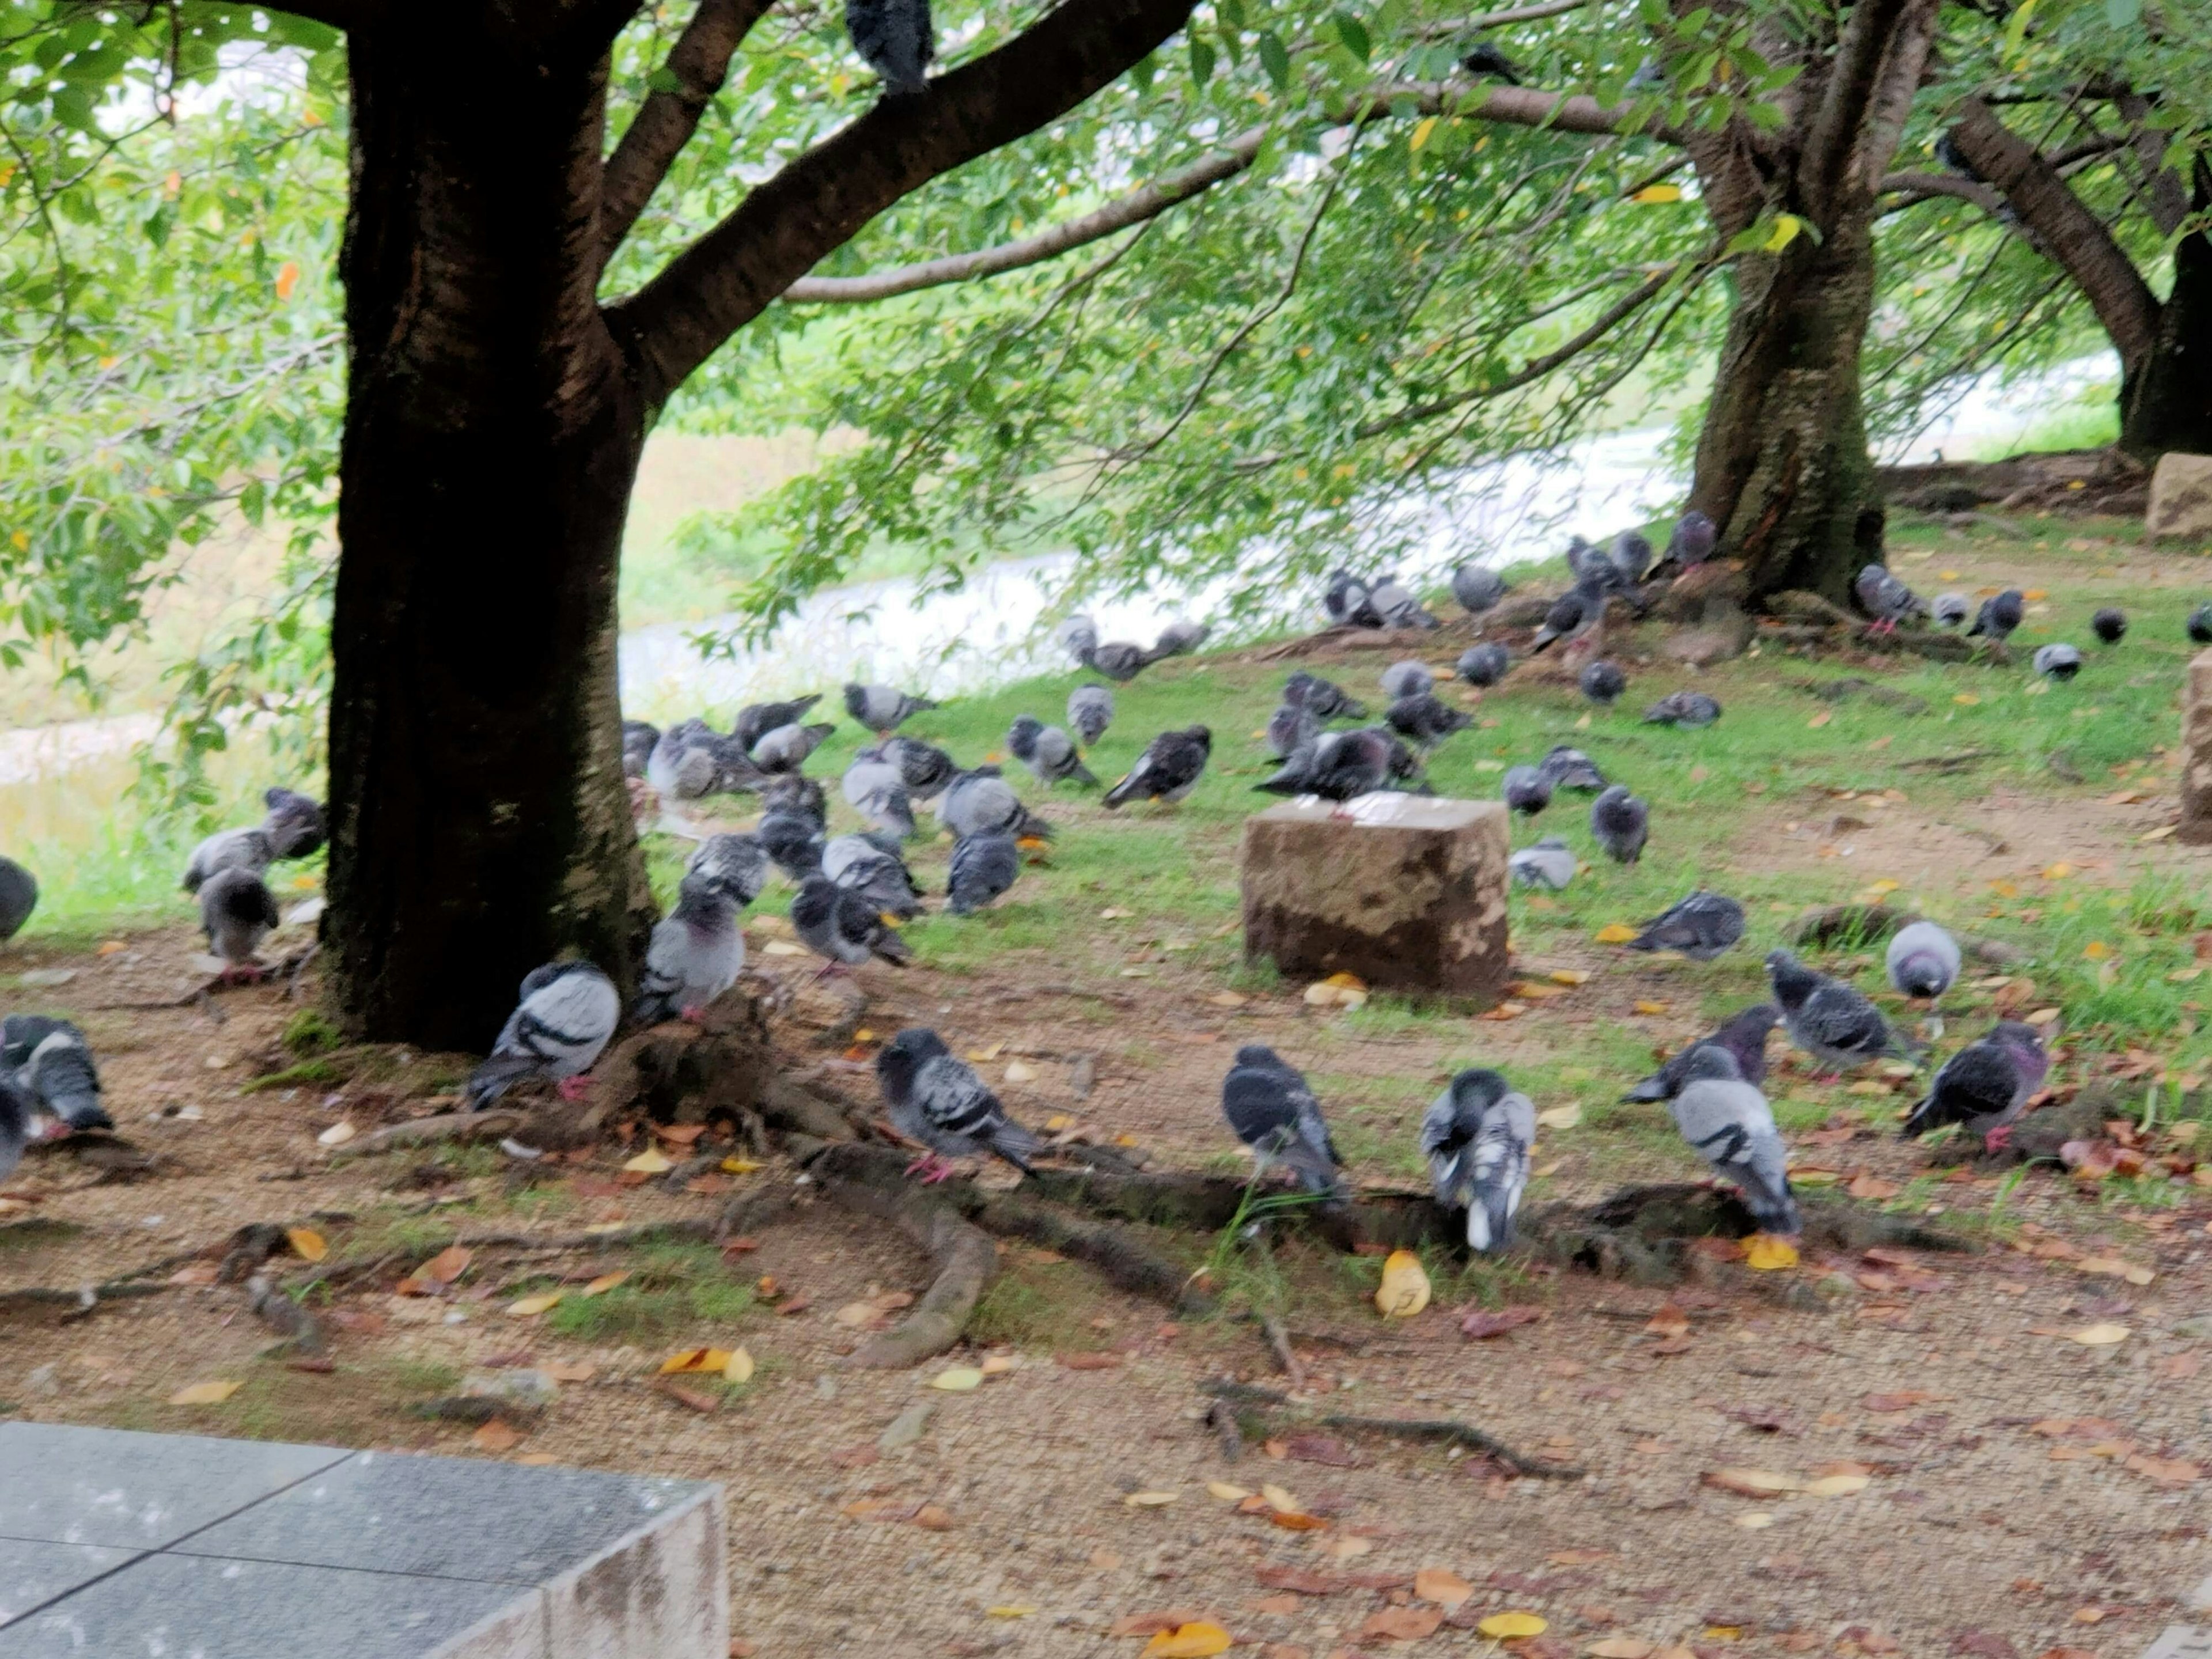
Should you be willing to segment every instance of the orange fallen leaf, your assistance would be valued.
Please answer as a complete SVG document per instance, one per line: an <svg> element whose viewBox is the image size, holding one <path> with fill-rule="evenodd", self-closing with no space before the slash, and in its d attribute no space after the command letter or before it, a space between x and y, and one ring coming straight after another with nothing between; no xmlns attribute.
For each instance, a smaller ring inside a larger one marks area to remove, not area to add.
<svg viewBox="0 0 2212 1659"><path fill-rule="evenodd" d="M447 1248L418 1267L410 1277L419 1285L432 1291L441 1290L458 1280L472 1261L472 1251L455 1244Z"/></svg>
<svg viewBox="0 0 2212 1659"><path fill-rule="evenodd" d="M1326 1529L1329 1524L1327 1520L1297 1510L1270 1510L1268 1518L1273 1524L1288 1530L1311 1530Z"/></svg>
<svg viewBox="0 0 2212 1659"><path fill-rule="evenodd" d="M286 1238L294 1254L310 1262L320 1262L328 1254L328 1243L320 1233L311 1228L298 1227L287 1230Z"/></svg>
<svg viewBox="0 0 2212 1659"><path fill-rule="evenodd" d="M1443 1611L1434 1607L1392 1607L1382 1609L1370 1615L1359 1628L1359 1638L1382 1638L1405 1641L1420 1641L1434 1634L1443 1622Z"/></svg>
<svg viewBox="0 0 2212 1659"><path fill-rule="evenodd" d="M659 1374L663 1376L696 1373L719 1373L725 1370L731 1358L730 1351L703 1347L681 1352L670 1357L659 1367Z"/></svg>
<svg viewBox="0 0 2212 1659"><path fill-rule="evenodd" d="M1446 1570L1439 1568L1424 1568L1416 1572L1413 1592L1419 1598L1437 1603L1449 1611L1455 1608L1473 1594L1473 1586L1469 1582Z"/></svg>
<svg viewBox="0 0 2212 1659"><path fill-rule="evenodd" d="M1629 942L1638 937L1638 930L1625 924L1617 922L1605 925L1595 933L1595 941L1601 944L1621 944Z"/></svg>
<svg viewBox="0 0 2212 1659"><path fill-rule="evenodd" d="M943 1531L953 1529L957 1524L950 1511L935 1504L923 1504L913 1516L914 1524L928 1530Z"/></svg>
<svg viewBox="0 0 2212 1659"><path fill-rule="evenodd" d="M627 1269L602 1275L592 1280L584 1286L580 1293L583 1297L593 1297L603 1294L623 1284L630 1275Z"/></svg>
<svg viewBox="0 0 2212 1659"><path fill-rule="evenodd" d="M522 1438L521 1435L503 1420L495 1418L482 1425L471 1437L471 1443L479 1449L494 1453L504 1452L512 1449Z"/></svg>
<svg viewBox="0 0 2212 1659"><path fill-rule="evenodd" d="M1140 1659L1205 1659L1226 1652L1234 1643L1228 1630L1210 1620L1200 1620L1157 1632L1141 1651Z"/></svg>

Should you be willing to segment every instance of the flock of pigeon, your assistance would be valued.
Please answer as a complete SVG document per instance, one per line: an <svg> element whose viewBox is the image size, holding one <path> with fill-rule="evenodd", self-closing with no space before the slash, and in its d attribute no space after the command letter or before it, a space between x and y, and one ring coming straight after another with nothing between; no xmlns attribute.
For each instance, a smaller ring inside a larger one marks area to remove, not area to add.
<svg viewBox="0 0 2212 1659"><path fill-rule="evenodd" d="M2027 596L2017 588L2006 588L1974 607L1966 595L1954 591L1939 594L1932 603L1923 600L1901 580L1881 565L1871 563L1864 567L1854 582L1854 593L1878 631L1892 632L1905 623L1931 621L1946 630L1965 627L1965 635L2001 644L2021 624L2027 613ZM2071 681L2085 662L2081 650L2070 642L2055 641L2039 647L2031 659L2034 672L2050 680ZM2100 608L2091 617L2091 629L2102 645L2118 646L2128 629L2128 618L2118 608ZM2197 607L2187 619L2186 629L2191 641L2212 644L2212 603Z"/></svg>

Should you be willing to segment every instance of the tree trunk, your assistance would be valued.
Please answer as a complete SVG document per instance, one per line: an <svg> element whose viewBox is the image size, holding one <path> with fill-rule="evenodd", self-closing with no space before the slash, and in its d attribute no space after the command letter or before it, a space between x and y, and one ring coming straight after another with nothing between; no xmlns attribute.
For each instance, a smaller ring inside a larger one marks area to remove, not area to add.
<svg viewBox="0 0 2212 1659"><path fill-rule="evenodd" d="M2121 447L2146 461L2169 451L2212 454L2212 242L2199 232L2182 239L2175 246L2173 288L2160 312L2154 343L2124 392Z"/></svg>
<svg viewBox="0 0 2212 1659"><path fill-rule="evenodd" d="M495 1035L528 969L563 954L589 957L625 986L648 910L619 759L616 592L618 546L645 427L636 389L594 303L605 63L519 46L497 22L459 21L430 49L412 27L352 30L352 206L342 262L351 357L337 524L343 549L332 629L331 940L336 1001L349 1030L367 1038L481 1051Z"/></svg>

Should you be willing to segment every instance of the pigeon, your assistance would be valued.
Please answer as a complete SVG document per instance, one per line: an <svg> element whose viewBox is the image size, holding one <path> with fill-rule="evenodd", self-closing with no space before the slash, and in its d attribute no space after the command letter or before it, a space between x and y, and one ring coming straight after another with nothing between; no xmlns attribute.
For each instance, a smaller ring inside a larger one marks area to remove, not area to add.
<svg viewBox="0 0 2212 1659"><path fill-rule="evenodd" d="M1341 1191L1340 1159L1316 1099L1304 1076L1265 1045L1240 1047L1223 1084L1224 1115L1240 1140L1255 1152L1255 1181L1276 1161L1286 1164L1306 1191L1336 1198Z"/></svg>
<svg viewBox="0 0 2212 1659"><path fill-rule="evenodd" d="M2055 642L2039 648L2034 654L2033 663L2034 671L2048 678L2061 681L2070 681L2079 672L2083 662L2078 647L2064 642Z"/></svg>
<svg viewBox="0 0 2212 1659"><path fill-rule="evenodd" d="M271 787L263 792L266 815L263 827L270 840L274 855L277 860L290 860L310 856L323 847L327 833L324 805L309 796L280 787Z"/></svg>
<svg viewBox="0 0 2212 1659"><path fill-rule="evenodd" d="M915 738L893 736L860 753L864 757L872 755L896 768L912 799L927 801L939 793L959 775L959 768L948 751Z"/></svg>
<svg viewBox="0 0 2212 1659"><path fill-rule="evenodd" d="M1304 748L1309 748L1319 740L1322 729L1320 722L1300 703L1286 700L1273 711L1264 731L1264 739L1270 756L1281 762Z"/></svg>
<svg viewBox="0 0 2212 1659"><path fill-rule="evenodd" d="M805 878L791 904L790 919L800 942L827 961L823 975L878 959L902 968L913 960L913 953L875 906L861 895L840 885L818 871Z"/></svg>
<svg viewBox="0 0 2212 1659"><path fill-rule="evenodd" d="M0 1024L0 1067L4 1067L4 1079L70 1132L114 1127L101 1103L101 1085L83 1031L69 1021L41 1016L11 1015Z"/></svg>
<svg viewBox="0 0 2212 1659"><path fill-rule="evenodd" d="M1954 981L1962 966L1960 946L1947 931L1933 922L1920 920L1899 929L1892 938L1886 954L1886 968L1891 985L1905 996L1931 1001L1941 998Z"/></svg>
<svg viewBox="0 0 2212 1659"><path fill-rule="evenodd" d="M31 1136L32 1102L10 1079L0 1079L0 1182L4 1182L18 1166Z"/></svg>
<svg viewBox="0 0 2212 1659"><path fill-rule="evenodd" d="M1578 635L1597 623L1603 615L1607 597L1603 585L1593 578L1583 578L1553 601L1531 641L1531 654L1541 653L1559 639Z"/></svg>
<svg viewBox="0 0 2212 1659"><path fill-rule="evenodd" d="M1605 777L1588 755L1569 745L1560 744L1549 750L1539 763L1540 769L1556 787L1594 793L1604 790L1607 786Z"/></svg>
<svg viewBox="0 0 2212 1659"><path fill-rule="evenodd" d="M1547 836L1531 846L1512 853L1509 858L1509 872L1516 884L1555 892L1565 890L1577 870L1577 859L1565 842L1559 836Z"/></svg>
<svg viewBox="0 0 2212 1659"><path fill-rule="evenodd" d="M1095 650L1100 642L1095 621L1087 615L1077 614L1070 617L1060 623L1055 632L1055 641L1079 665L1086 653Z"/></svg>
<svg viewBox="0 0 2212 1659"><path fill-rule="evenodd" d="M1777 1235L1796 1235L1802 1224L1787 1175L1787 1155L1769 1104L1758 1085L1744 1080L1727 1050L1702 1045L1692 1052L1684 1085L1668 1103L1669 1113L1682 1135L1716 1175L1735 1182L1760 1231Z"/></svg>
<svg viewBox="0 0 2212 1659"><path fill-rule="evenodd" d="M1474 724L1474 717L1464 711L1450 708L1431 693L1424 693L1399 699L1388 708L1383 719L1392 730L1426 748L1432 748L1445 738Z"/></svg>
<svg viewBox="0 0 2212 1659"><path fill-rule="evenodd" d="M862 751L847 769L841 785L845 799L874 830L905 840L916 833L910 793L899 768L885 760L873 757L873 751Z"/></svg>
<svg viewBox="0 0 2212 1659"><path fill-rule="evenodd" d="M1368 585L1340 568L1330 574L1323 598L1324 611L1333 624L1366 628L1381 628L1383 618L1372 605Z"/></svg>
<svg viewBox="0 0 2212 1659"><path fill-rule="evenodd" d="M1694 568L1711 558L1717 544L1717 530L1713 520L1701 510L1689 509L1679 519L1669 538L1667 558L1686 568Z"/></svg>
<svg viewBox="0 0 2212 1659"><path fill-rule="evenodd" d="M1390 665L1378 678L1382 689L1393 700L1420 696L1431 691L1435 683L1434 675L1425 665L1417 660L1404 659Z"/></svg>
<svg viewBox="0 0 2212 1659"><path fill-rule="evenodd" d="M0 856L0 942L14 938L36 908L40 888L35 878L26 867L12 860Z"/></svg>
<svg viewBox="0 0 2212 1659"><path fill-rule="evenodd" d="M1595 660L1584 666L1578 678L1578 688L1586 697L1603 706L1609 706L1626 690L1626 677L1618 665L1607 660Z"/></svg>
<svg viewBox="0 0 2212 1659"><path fill-rule="evenodd" d="M1254 787L1258 791L1286 795L1310 794L1336 802L1345 802L1386 788L1393 777L1407 775L1401 757L1404 748L1388 730L1369 726L1351 731L1322 733L1313 744L1293 751L1279 771Z"/></svg>
<svg viewBox="0 0 2212 1659"><path fill-rule="evenodd" d="M1371 589L1369 600L1386 627L1395 629L1434 629L1442 623L1422 605L1417 594L1393 577L1386 577Z"/></svg>
<svg viewBox="0 0 2212 1659"><path fill-rule="evenodd" d="M221 978L227 983L236 978L260 978L264 971L255 960L254 953L262 939L280 921L274 898L258 872L232 866L216 872L198 890L201 924L212 951L226 962Z"/></svg>
<svg viewBox="0 0 2212 1659"><path fill-rule="evenodd" d="M471 1110L482 1110L519 1082L536 1079L555 1081L564 1098L575 1099L584 1091L580 1076L595 1063L616 1030L622 1012L618 993L611 980L590 962L574 961L545 964L533 970L522 981L518 1005L503 1026L487 1060L470 1076L466 1093Z"/></svg>
<svg viewBox="0 0 2212 1659"><path fill-rule="evenodd" d="M1460 678L1478 688L1486 688L1497 684L1504 676L1510 665L1510 652L1504 643L1495 641L1472 647L1462 654L1455 665L1455 672Z"/></svg>
<svg viewBox="0 0 2212 1659"><path fill-rule="evenodd" d="M844 705L849 718L880 735L887 735L915 714L937 709L937 702L883 685L848 684L844 689Z"/></svg>
<svg viewBox="0 0 2212 1659"><path fill-rule="evenodd" d="M1042 1148L1036 1135L1007 1116L1003 1105L969 1066L951 1053L938 1033L925 1027L902 1030L878 1054L875 1066L891 1124L902 1136L926 1149L907 1173L922 1173L927 1181L940 1181L953 1174L950 1158L995 1156L1026 1175L1033 1173L1030 1162Z"/></svg>
<svg viewBox="0 0 2212 1659"><path fill-rule="evenodd" d="M1085 746L1096 746L1109 728L1115 714L1113 696L1108 688L1094 684L1079 685L1070 692L1066 709L1066 720Z"/></svg>
<svg viewBox="0 0 2212 1659"><path fill-rule="evenodd" d="M645 777L657 793L669 799L692 799L708 794L750 787L760 781L760 770L741 744L711 730L703 720L693 719L679 722L663 732L647 757Z"/></svg>
<svg viewBox="0 0 2212 1659"><path fill-rule="evenodd" d="M836 729L833 724L824 722L808 725L793 723L774 729L764 734L752 750L751 759L764 771L793 774L800 769L806 759Z"/></svg>
<svg viewBox="0 0 2212 1659"><path fill-rule="evenodd" d="M1982 1136L1987 1151L1993 1153L2003 1146L2028 1100L2039 1090L2050 1066L2039 1030L2021 1021L2000 1021L1984 1038L1960 1050L1938 1070L1926 1095L1909 1113L1900 1133L1910 1139L1950 1123L1960 1123L1966 1133Z"/></svg>
<svg viewBox="0 0 2212 1659"><path fill-rule="evenodd" d="M955 844L948 872L947 913L963 916L989 905L1011 888L1020 873L1020 854L1015 838L1005 831L991 830L960 838Z"/></svg>
<svg viewBox="0 0 2212 1659"><path fill-rule="evenodd" d="M2020 626L2025 613L2025 597L2021 590L2008 588L1984 601L1967 632L1970 636L1985 636L2001 643Z"/></svg>
<svg viewBox="0 0 2212 1659"><path fill-rule="evenodd" d="M1527 817L1532 817L1544 810L1550 803L1553 791L1553 780L1538 768L1526 765L1519 765L1508 769L1502 781L1502 797L1510 810Z"/></svg>
<svg viewBox="0 0 2212 1659"><path fill-rule="evenodd" d="M1577 585L1587 585L1605 593L1621 592L1626 585L1620 567L1607 551L1597 547L1578 534L1571 538L1565 560Z"/></svg>
<svg viewBox="0 0 2212 1659"><path fill-rule="evenodd" d="M852 834L829 840L823 850L821 872L836 884L860 895L878 911L906 921L924 912L920 889L899 854L868 835Z"/></svg>
<svg viewBox="0 0 2212 1659"><path fill-rule="evenodd" d="M1143 647L1126 641L1109 641L1085 649L1079 658L1079 664L1118 684L1129 682L1148 664L1148 654Z"/></svg>
<svg viewBox="0 0 2212 1659"><path fill-rule="evenodd" d="M1766 1073L1765 1048L1768 1034L1781 1017L1771 1004L1760 1003L1739 1012L1711 1033L1675 1054L1656 1072L1642 1080L1621 1097L1624 1102L1653 1102L1672 1099L1689 1079L1692 1056L1701 1048L1719 1048L1727 1054L1742 1080L1755 1085L1762 1085Z"/></svg>
<svg viewBox="0 0 2212 1659"><path fill-rule="evenodd" d="M264 828L257 826L219 831L198 842L191 855L182 881L183 890L197 894L209 879L222 871L236 869L258 877L265 872L275 857L273 845Z"/></svg>
<svg viewBox="0 0 2212 1659"><path fill-rule="evenodd" d="M749 753L764 734L784 726L800 722L820 700L818 692L795 700L751 704L739 710L732 734L735 741Z"/></svg>
<svg viewBox="0 0 2212 1659"><path fill-rule="evenodd" d="M1723 713L1721 705L1709 695L1698 691L1686 690L1672 693L1645 710L1643 722L1698 728L1715 723Z"/></svg>
<svg viewBox="0 0 2212 1659"><path fill-rule="evenodd" d="M1284 694L1285 702L1295 699L1320 721L1325 723L1341 719L1357 720L1367 718L1368 708L1331 682L1303 671L1291 674L1286 681Z"/></svg>
<svg viewBox="0 0 2212 1659"><path fill-rule="evenodd" d="M2117 645L2124 637L2127 629L2127 619L2124 612L2116 608L2107 607L2098 610L2091 619L2092 630L2099 640L2106 645Z"/></svg>
<svg viewBox="0 0 2212 1659"><path fill-rule="evenodd" d="M1149 654L1153 662L1174 656L1195 653L1211 634L1210 625L1185 619L1176 619L1170 623L1163 630Z"/></svg>
<svg viewBox="0 0 2212 1659"><path fill-rule="evenodd" d="M1469 562L1458 568L1452 574L1449 584L1454 599L1468 614L1480 616L1495 607L1504 595L1507 586L1502 575L1493 568Z"/></svg>
<svg viewBox="0 0 2212 1659"><path fill-rule="evenodd" d="M624 776L631 778L645 778L647 758L661 736L659 729L646 722L624 720L621 726Z"/></svg>
<svg viewBox="0 0 2212 1659"><path fill-rule="evenodd" d="M1617 534L1607 549L1607 556L1623 580L1625 592L1639 586L1657 560L1650 541L1638 531L1628 530Z"/></svg>
<svg viewBox="0 0 2212 1659"><path fill-rule="evenodd" d="M1191 793L1205 770L1210 753L1211 732L1204 725L1161 733L1150 743L1127 774L1103 798L1102 805L1113 810L1133 799L1149 799L1166 804L1178 803Z"/></svg>
<svg viewBox="0 0 2212 1659"><path fill-rule="evenodd" d="M1498 48L1486 42L1476 46L1462 58L1461 66L1468 76L1477 77L1490 76L1515 86L1522 85L1516 66Z"/></svg>
<svg viewBox="0 0 2212 1659"><path fill-rule="evenodd" d="M725 833L710 836L699 844L686 864L685 875L705 874L743 905L752 903L765 886L771 861L768 851L754 834Z"/></svg>
<svg viewBox="0 0 2212 1659"><path fill-rule="evenodd" d="M1472 1067L1459 1073L1427 1109L1419 1128L1419 1149L1428 1164L1438 1205L1467 1211L1467 1236L1470 1248L1483 1255L1500 1252L1511 1243L1514 1216L1526 1185L1535 1131L1534 1104L1496 1071Z"/></svg>
<svg viewBox="0 0 2212 1659"><path fill-rule="evenodd" d="M1901 623L1928 614L1925 604L1905 584L1879 563L1869 563L1863 567L1854 582L1854 592L1878 632L1892 632Z"/></svg>
<svg viewBox="0 0 2212 1659"><path fill-rule="evenodd" d="M2199 606L2191 611L2185 623L2186 632L2191 641L2200 644L2212 644L2212 603Z"/></svg>
<svg viewBox="0 0 2212 1659"><path fill-rule="evenodd" d="M1740 902L1718 893L1698 890L1660 915L1643 922L1641 931L1626 948L1644 951L1674 951L1698 961L1711 961L1741 941L1746 931L1746 915Z"/></svg>
<svg viewBox="0 0 2212 1659"><path fill-rule="evenodd" d="M995 766L983 766L959 775L938 799L934 808L941 823L957 838L988 832L1016 833L1025 817L1025 809L1010 785L1006 784Z"/></svg>
<svg viewBox="0 0 2212 1659"><path fill-rule="evenodd" d="M1775 951L1765 959L1769 978L1791 1041L1802 1050L1839 1072L1890 1054L1913 1061L1917 1056L1891 1029L1875 1005L1850 985L1802 965L1787 951Z"/></svg>
<svg viewBox="0 0 2212 1659"><path fill-rule="evenodd" d="M783 812L811 818L817 828L827 825L827 795L821 781L795 773L781 775L767 781L761 786L759 795L763 812Z"/></svg>
<svg viewBox="0 0 2212 1659"><path fill-rule="evenodd" d="M751 835L788 880L799 884L818 872L825 837L821 821L793 810L777 810L763 814Z"/></svg>
<svg viewBox="0 0 2212 1659"><path fill-rule="evenodd" d="M1626 785L1613 785L1601 793L1591 807L1590 831L1610 857L1619 863L1632 865L1638 862L1649 836L1648 807L1641 799L1632 795Z"/></svg>
<svg viewBox="0 0 2212 1659"><path fill-rule="evenodd" d="M1938 595L1932 604L1933 620L1940 626L1946 629L1959 628L1966 623L1972 611L1967 595L1952 590Z"/></svg>
<svg viewBox="0 0 2212 1659"><path fill-rule="evenodd" d="M1007 733L1007 749L1042 783L1048 786L1069 780L1095 787L1099 780L1083 764L1073 741L1062 728L1045 726L1033 716L1025 714L1016 718Z"/></svg>
<svg viewBox="0 0 2212 1659"><path fill-rule="evenodd" d="M632 1018L639 1025L655 1025L676 1015L696 1023L702 1011L734 985L745 961L745 943L737 917L742 901L724 879L712 872L689 873L680 884L676 905L652 930Z"/></svg>
<svg viewBox="0 0 2212 1659"><path fill-rule="evenodd" d="M927 90L926 70L935 57L934 33L928 0L845 0L845 21L855 52L881 77L887 98L919 95Z"/></svg>

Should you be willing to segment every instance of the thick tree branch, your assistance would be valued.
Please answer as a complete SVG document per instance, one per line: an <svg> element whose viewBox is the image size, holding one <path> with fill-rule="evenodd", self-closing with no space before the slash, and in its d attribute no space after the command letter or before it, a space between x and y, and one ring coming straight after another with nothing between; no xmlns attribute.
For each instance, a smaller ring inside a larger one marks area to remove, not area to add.
<svg viewBox="0 0 2212 1659"><path fill-rule="evenodd" d="M1680 131L1655 119L1639 118L1629 106L1605 106L1586 94L1569 94L1528 88L1501 86L1471 88L1461 82L1401 82L1382 84L1361 95L1360 103L1342 115L1345 121L1389 115L1398 100L1408 100L1424 113L1448 114L1457 118L1597 136L1646 137L1677 145L1684 140Z"/></svg>
<svg viewBox="0 0 2212 1659"><path fill-rule="evenodd" d="M605 166L599 214L602 264L612 258L678 154L693 136L704 109L721 88L735 52L773 0L702 0L670 52L663 67L674 87L647 93Z"/></svg>
<svg viewBox="0 0 2212 1659"><path fill-rule="evenodd" d="M2130 129L2129 142L2144 173L2143 198L2153 221L2163 235L2172 237L2191 211L2189 193L2183 179L2165 161L2170 134L2151 124L2152 104L2140 94L2127 90L2116 98L2115 107Z"/></svg>
<svg viewBox="0 0 2212 1659"><path fill-rule="evenodd" d="M886 100L763 183L636 295L607 308L608 325L628 349L648 409L657 409L707 357L820 260L907 194L947 172L1039 129L1109 85L1184 24L1193 0L1069 0L1006 45L933 81L921 95Z"/></svg>
<svg viewBox="0 0 2212 1659"><path fill-rule="evenodd" d="M1879 194L1903 196L1905 199L1890 205L1891 211L1931 198L1946 197L1972 203L1991 217L1998 217L2005 204L2002 194L1988 185L1956 174L1905 172L1889 174L1881 181Z"/></svg>
<svg viewBox="0 0 2212 1659"><path fill-rule="evenodd" d="M1542 0L1539 3L1457 20L1424 25L1417 33L1423 40L1442 39L1565 15L1592 4L1594 0Z"/></svg>
<svg viewBox="0 0 2212 1659"><path fill-rule="evenodd" d="M1899 20L1887 48L1855 154L1861 189L1871 196L1893 161L1923 82L1936 31L1937 0L1917 0Z"/></svg>
<svg viewBox="0 0 2212 1659"><path fill-rule="evenodd" d="M1839 37L1820 102L1811 118L1799 170L1802 202L1818 222L1832 221L1838 194L1846 179L1869 112L1882 86L1884 65L1907 14L1924 0L1864 0L1852 8Z"/></svg>

